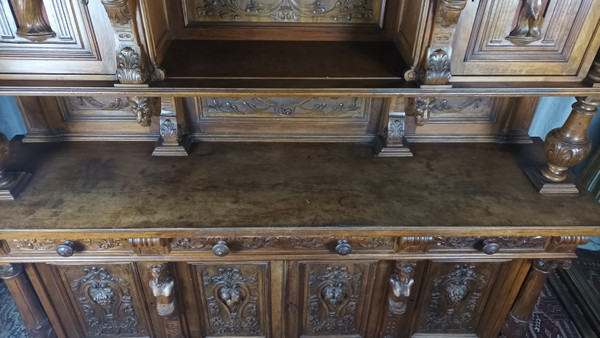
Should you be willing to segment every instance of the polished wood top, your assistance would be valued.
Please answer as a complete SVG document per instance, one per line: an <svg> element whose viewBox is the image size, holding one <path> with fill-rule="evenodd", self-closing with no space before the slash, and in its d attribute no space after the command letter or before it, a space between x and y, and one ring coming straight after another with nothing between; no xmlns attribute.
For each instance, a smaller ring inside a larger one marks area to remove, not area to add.
<svg viewBox="0 0 600 338"><path fill-rule="evenodd" d="M375 158L367 144L294 144L200 143L195 146L192 154L185 158L151 157L153 143L66 143L53 144L20 144L15 149L18 158L9 169L32 171L32 179L16 201L0 202L0 226L1 230L66 229L191 229L257 227L274 230L348 226L356 229L393 231L438 229L456 232L474 230L502 235L526 233L544 235L577 231L583 234L600 234L600 206L587 192L574 197L544 197L537 192L520 169L519 162L523 152L535 150L536 157L542 154L539 145L507 146L492 144L416 144L412 146L415 158Z"/></svg>

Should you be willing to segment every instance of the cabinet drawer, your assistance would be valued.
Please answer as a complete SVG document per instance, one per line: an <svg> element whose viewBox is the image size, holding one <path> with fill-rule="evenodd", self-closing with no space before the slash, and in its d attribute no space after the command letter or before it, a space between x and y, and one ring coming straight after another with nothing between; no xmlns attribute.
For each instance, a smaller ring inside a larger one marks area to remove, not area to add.
<svg viewBox="0 0 600 338"><path fill-rule="evenodd" d="M466 237L439 236L435 237L402 237L397 251L407 253L413 252L442 253L470 253L483 252L489 254L500 253L523 252L543 252L547 250L550 237L536 236L508 237L503 236L491 237L476 236ZM551 251L555 249L550 248Z"/></svg>
<svg viewBox="0 0 600 338"><path fill-rule="evenodd" d="M170 241L170 254L177 254L193 253L204 254L213 254L213 248L220 242L227 246L231 253L268 254L310 254L339 253L340 241L346 241L341 243L349 245L351 253L393 253L395 246L395 237L355 237L349 238L327 237L309 237L287 236L285 237L235 237L227 238L223 237L199 238L175 238ZM348 250L347 246L344 250Z"/></svg>
<svg viewBox="0 0 600 338"><path fill-rule="evenodd" d="M9 255L38 255L58 256L57 249L70 240L66 239L29 239L25 240L17 239L5 240ZM130 254L134 253L131 243L126 239L85 239L81 240L72 241L73 245L72 250L78 254Z"/></svg>

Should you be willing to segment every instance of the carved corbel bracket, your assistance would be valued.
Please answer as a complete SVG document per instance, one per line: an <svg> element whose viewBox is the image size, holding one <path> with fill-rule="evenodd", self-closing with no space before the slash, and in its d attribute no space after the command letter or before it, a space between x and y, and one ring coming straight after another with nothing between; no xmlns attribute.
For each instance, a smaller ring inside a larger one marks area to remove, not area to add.
<svg viewBox="0 0 600 338"><path fill-rule="evenodd" d="M129 240L135 253L139 255L162 255L168 253L167 244L167 240L160 238L130 238Z"/></svg>
<svg viewBox="0 0 600 338"><path fill-rule="evenodd" d="M128 98L129 105L131 108L133 113L136 117L137 122L144 127L149 127L151 124L151 120L152 116L156 116L160 115L159 98L143 97L135 96Z"/></svg>
<svg viewBox="0 0 600 338"><path fill-rule="evenodd" d="M29 173L19 172L7 172L7 168L10 157L10 142L4 134L0 133L0 200L14 200L23 189L31 176Z"/></svg>
<svg viewBox="0 0 600 338"><path fill-rule="evenodd" d="M155 156L188 156L191 144L191 140L184 135L184 122L182 109L179 101L175 98L161 98L160 129L159 127L160 137L152 155Z"/></svg>
<svg viewBox="0 0 600 338"><path fill-rule="evenodd" d="M544 144L544 148L547 164L541 171L537 168L530 168L526 169L526 173L538 191L543 194L575 194L579 192L578 188L576 187L574 178L567 179L567 170L571 167L581 162L591 152L591 142L587 137L587 131L593 117L597 113L597 108L600 104L600 97L576 97L577 101L572 106L572 111L567 120L561 128L554 129L547 134Z"/></svg>
<svg viewBox="0 0 600 338"><path fill-rule="evenodd" d="M426 252L428 248L433 242L433 237L401 237L399 245L398 251L407 253L412 252Z"/></svg>
<svg viewBox="0 0 600 338"><path fill-rule="evenodd" d="M375 152L378 157L413 157L405 137L406 113L401 111L395 111L396 98L387 103L389 113L382 118L381 124L382 128L380 132L380 138L378 138L375 147Z"/></svg>
<svg viewBox="0 0 600 338"><path fill-rule="evenodd" d="M174 278L169 273L166 262L162 264L148 264L147 267L150 271L151 277L149 285L152 290L153 294L156 298L156 307L157 311L160 316L169 316L175 312L175 302L173 293L174 285Z"/></svg>
<svg viewBox="0 0 600 338"><path fill-rule="evenodd" d="M452 47L457 24L461 14L466 5L467 0L438 0L436 8L430 43L418 77L423 86L448 86L451 78L451 65Z"/></svg>

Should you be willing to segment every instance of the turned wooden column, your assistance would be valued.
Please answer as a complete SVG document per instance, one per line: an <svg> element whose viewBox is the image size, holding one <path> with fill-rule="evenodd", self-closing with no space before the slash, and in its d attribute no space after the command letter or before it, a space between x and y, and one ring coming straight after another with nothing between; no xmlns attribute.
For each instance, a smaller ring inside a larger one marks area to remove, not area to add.
<svg viewBox="0 0 600 338"><path fill-rule="evenodd" d="M29 338L38 338L57 337L40 302L34 290L27 277L23 272L23 264L10 264L8 265L0 265L0 276L5 282L9 291L13 297L20 313L21 317Z"/></svg>
<svg viewBox="0 0 600 338"><path fill-rule="evenodd" d="M547 179L553 182L563 182L566 178L566 172L568 168L581 162L589 153L591 149L591 142L587 137L588 127L600 104L599 98L585 97L578 97L577 102L572 105L573 109L565 124L560 128L555 129L549 132L546 138L544 146L546 157L548 164L542 171L542 175Z"/></svg>
<svg viewBox="0 0 600 338"><path fill-rule="evenodd" d="M502 336L508 338L520 338L525 337L531 319L531 315L542 288L549 276L557 267L569 268L571 260L556 260L558 261L538 259L533 262L532 267L521 289L501 332Z"/></svg>

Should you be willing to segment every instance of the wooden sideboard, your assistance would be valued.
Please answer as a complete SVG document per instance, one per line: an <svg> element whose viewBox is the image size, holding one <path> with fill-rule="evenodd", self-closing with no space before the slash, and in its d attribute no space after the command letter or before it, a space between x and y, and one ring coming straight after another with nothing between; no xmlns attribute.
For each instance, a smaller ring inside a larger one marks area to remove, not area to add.
<svg viewBox="0 0 600 338"><path fill-rule="evenodd" d="M600 32L600 3L590 0L437 0L253 0L54 0L0 0L0 94L16 96L29 133L19 142L0 137L0 253L0 273L16 301L30 337L225 337L497 337L522 338L541 287L555 268L568 266L577 246L600 233L600 207L567 170L585 158L592 147L585 134L600 102ZM549 133L544 144L526 135L541 96L577 96L566 124Z"/></svg>

